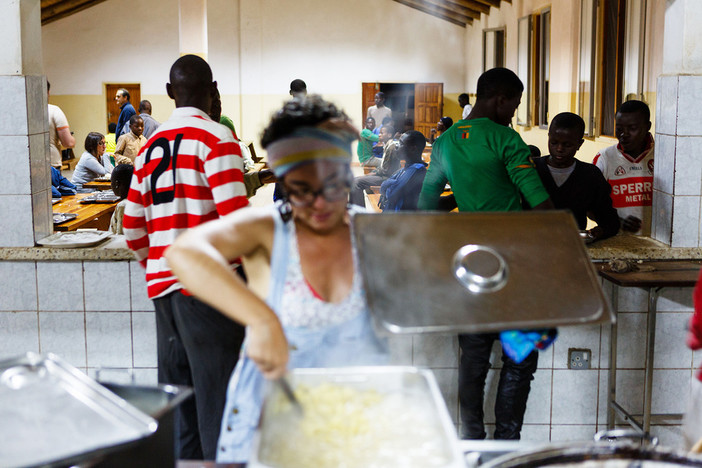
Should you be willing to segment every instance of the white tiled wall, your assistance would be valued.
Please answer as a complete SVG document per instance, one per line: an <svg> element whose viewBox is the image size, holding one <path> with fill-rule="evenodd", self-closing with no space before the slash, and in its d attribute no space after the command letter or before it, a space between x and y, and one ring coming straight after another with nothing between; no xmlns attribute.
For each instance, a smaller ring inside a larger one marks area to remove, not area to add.
<svg viewBox="0 0 702 468"><path fill-rule="evenodd" d="M659 76L658 87L656 125L656 161L654 173L654 189L652 237L674 247L697 247L702 245L702 232L699 227L702 210L702 161L699 157L697 149L702 139L702 125L699 118L699 104L695 99L702 95L702 76L698 75Z"/></svg>
<svg viewBox="0 0 702 468"><path fill-rule="evenodd" d="M102 372L102 379L125 381L129 378L123 370L130 369L139 383L152 384L157 382L155 317L152 303L147 297L143 270L137 262L0 262L0 360L30 351L55 353L93 377L98 366L119 368ZM526 440L539 442L587 439L606 426L607 390L610 326L562 327L553 347L541 353L526 411L522 437ZM685 410L693 370L702 362L702 352L692 353L685 345L685 327L692 311L691 288L663 289L658 305L653 401L653 412L679 413ZM619 288L617 401L633 413L642 412L648 297L644 290ZM392 364L422 366L433 370L452 418L458 429L458 344L455 336L437 335L425 336L391 336ZM494 400L501 364L501 348L496 343L486 386L485 417L489 437L494 430ZM568 348L589 348L593 356L590 370L568 370L567 365ZM666 442L677 443L679 430L676 426L655 426L652 431ZM611 294L611 286L604 284L605 294Z"/></svg>
<svg viewBox="0 0 702 468"><path fill-rule="evenodd" d="M116 371L104 372L103 378L114 380L129 379L126 370L131 370L137 382L155 384L157 380L156 338L153 305L147 296L143 268L136 262L76 262L0 262L0 360L17 356L29 351L55 354L94 377L97 367L116 367Z"/></svg>

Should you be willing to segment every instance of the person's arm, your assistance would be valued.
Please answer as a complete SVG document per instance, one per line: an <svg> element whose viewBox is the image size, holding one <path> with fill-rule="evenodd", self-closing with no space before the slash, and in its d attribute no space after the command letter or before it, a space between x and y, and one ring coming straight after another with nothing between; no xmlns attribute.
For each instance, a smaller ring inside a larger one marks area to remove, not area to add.
<svg viewBox="0 0 702 468"><path fill-rule="evenodd" d="M589 231L594 240L603 239L614 236L618 233L620 226L620 221L616 209L612 208L611 187L604 178L599 170L593 171L592 190L596 192L592 206L588 207L588 216L598 224Z"/></svg>
<svg viewBox="0 0 702 468"><path fill-rule="evenodd" d="M419 198L417 210L437 210L439 207L440 198L448 181L443 169L441 159L441 146L438 142L432 149L431 160L422 187Z"/></svg>
<svg viewBox="0 0 702 468"><path fill-rule="evenodd" d="M115 150L114 155L123 155L124 151L126 147L127 139L125 135L119 137L117 141Z"/></svg>
<svg viewBox="0 0 702 468"><path fill-rule="evenodd" d="M694 289L693 294L694 312L689 324L687 337L686 341L688 346L693 350L697 350L702 348L702 270L700 276Z"/></svg>
<svg viewBox="0 0 702 468"><path fill-rule="evenodd" d="M247 192L244 180L244 166L239 144L230 132L231 137L219 141L212 149L203 162L204 172L210 186L217 211L220 217L248 205Z"/></svg>
<svg viewBox="0 0 702 468"><path fill-rule="evenodd" d="M75 139L71 133L70 128L67 126L57 130L58 136L62 146L65 148L73 148L75 145Z"/></svg>
<svg viewBox="0 0 702 468"><path fill-rule="evenodd" d="M370 141L375 142L379 141L379 136L375 134L371 131L367 129L363 129L360 134L361 138L363 138Z"/></svg>
<svg viewBox="0 0 702 468"><path fill-rule="evenodd" d="M128 248L133 251L136 259L145 269L150 245L146 223L144 203L140 190L140 182L143 177L142 173L143 169L135 167L131 185L129 190L123 218L123 231L126 238Z"/></svg>
<svg viewBox="0 0 702 468"><path fill-rule="evenodd" d="M247 327L247 338L246 353L254 361L265 377L276 378L285 374L288 358L288 344L278 318L266 303L250 290L231 268L230 262L237 258L249 255L262 249L270 254L273 241L274 223L268 212L258 209L248 209L238 211L212 222L203 224L182 234L165 253L169 266L187 290L231 319Z"/></svg>
<svg viewBox="0 0 702 468"><path fill-rule="evenodd" d="M505 166L512 183L517 187L531 207L536 210L547 209L553 209L554 207L533 163L530 159L531 154L528 147L516 132L511 131L511 136L506 141L502 149Z"/></svg>
<svg viewBox="0 0 702 468"><path fill-rule="evenodd" d="M86 168L94 173L98 174L100 176L107 174L106 168L94 157L86 158L85 165Z"/></svg>

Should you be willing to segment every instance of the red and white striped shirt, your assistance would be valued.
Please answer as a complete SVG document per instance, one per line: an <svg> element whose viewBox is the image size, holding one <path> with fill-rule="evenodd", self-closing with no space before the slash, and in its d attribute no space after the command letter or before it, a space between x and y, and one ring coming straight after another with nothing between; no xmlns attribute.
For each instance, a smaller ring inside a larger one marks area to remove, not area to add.
<svg viewBox="0 0 702 468"><path fill-rule="evenodd" d="M171 118L163 123L142 148L137 157L124 215L123 226L129 248L134 251L137 259L146 269L148 296L153 299L183 288L169 268L163 253L181 233L188 229L227 214L248 204L243 177L243 161L239 146L232 131L226 127L214 122L201 110L191 107L175 108Z"/></svg>

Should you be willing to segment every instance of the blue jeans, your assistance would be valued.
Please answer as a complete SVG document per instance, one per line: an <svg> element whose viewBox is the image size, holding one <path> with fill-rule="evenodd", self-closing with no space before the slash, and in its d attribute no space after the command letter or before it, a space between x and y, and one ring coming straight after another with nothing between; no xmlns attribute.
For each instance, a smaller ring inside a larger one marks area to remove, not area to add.
<svg viewBox="0 0 702 468"><path fill-rule="evenodd" d="M462 427L461 439L485 439L483 403L485 382L490 365L490 356L494 340L499 340L499 333L473 334L459 335L459 343L461 350L461 358L459 368L459 389L460 415ZM496 428L493 439L519 439L531 383L538 361L538 353L535 349L519 365L503 353L502 359L503 365L500 376L495 405Z"/></svg>

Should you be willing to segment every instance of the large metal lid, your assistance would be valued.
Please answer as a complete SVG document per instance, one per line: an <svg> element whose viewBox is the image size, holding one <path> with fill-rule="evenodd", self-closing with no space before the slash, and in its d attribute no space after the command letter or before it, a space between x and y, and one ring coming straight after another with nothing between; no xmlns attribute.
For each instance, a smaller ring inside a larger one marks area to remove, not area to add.
<svg viewBox="0 0 702 468"><path fill-rule="evenodd" d="M62 467L103 455L119 447L152 434L157 429L157 421L144 414L56 356L28 353L17 358L0 361L0 457L0 467L23 467L27 466Z"/></svg>
<svg viewBox="0 0 702 468"><path fill-rule="evenodd" d="M485 332L509 329L536 328L614 321L597 276L572 216L566 211L530 211L502 213L431 213L355 214L352 220L368 304L375 318L387 329L396 333L445 332Z"/></svg>

